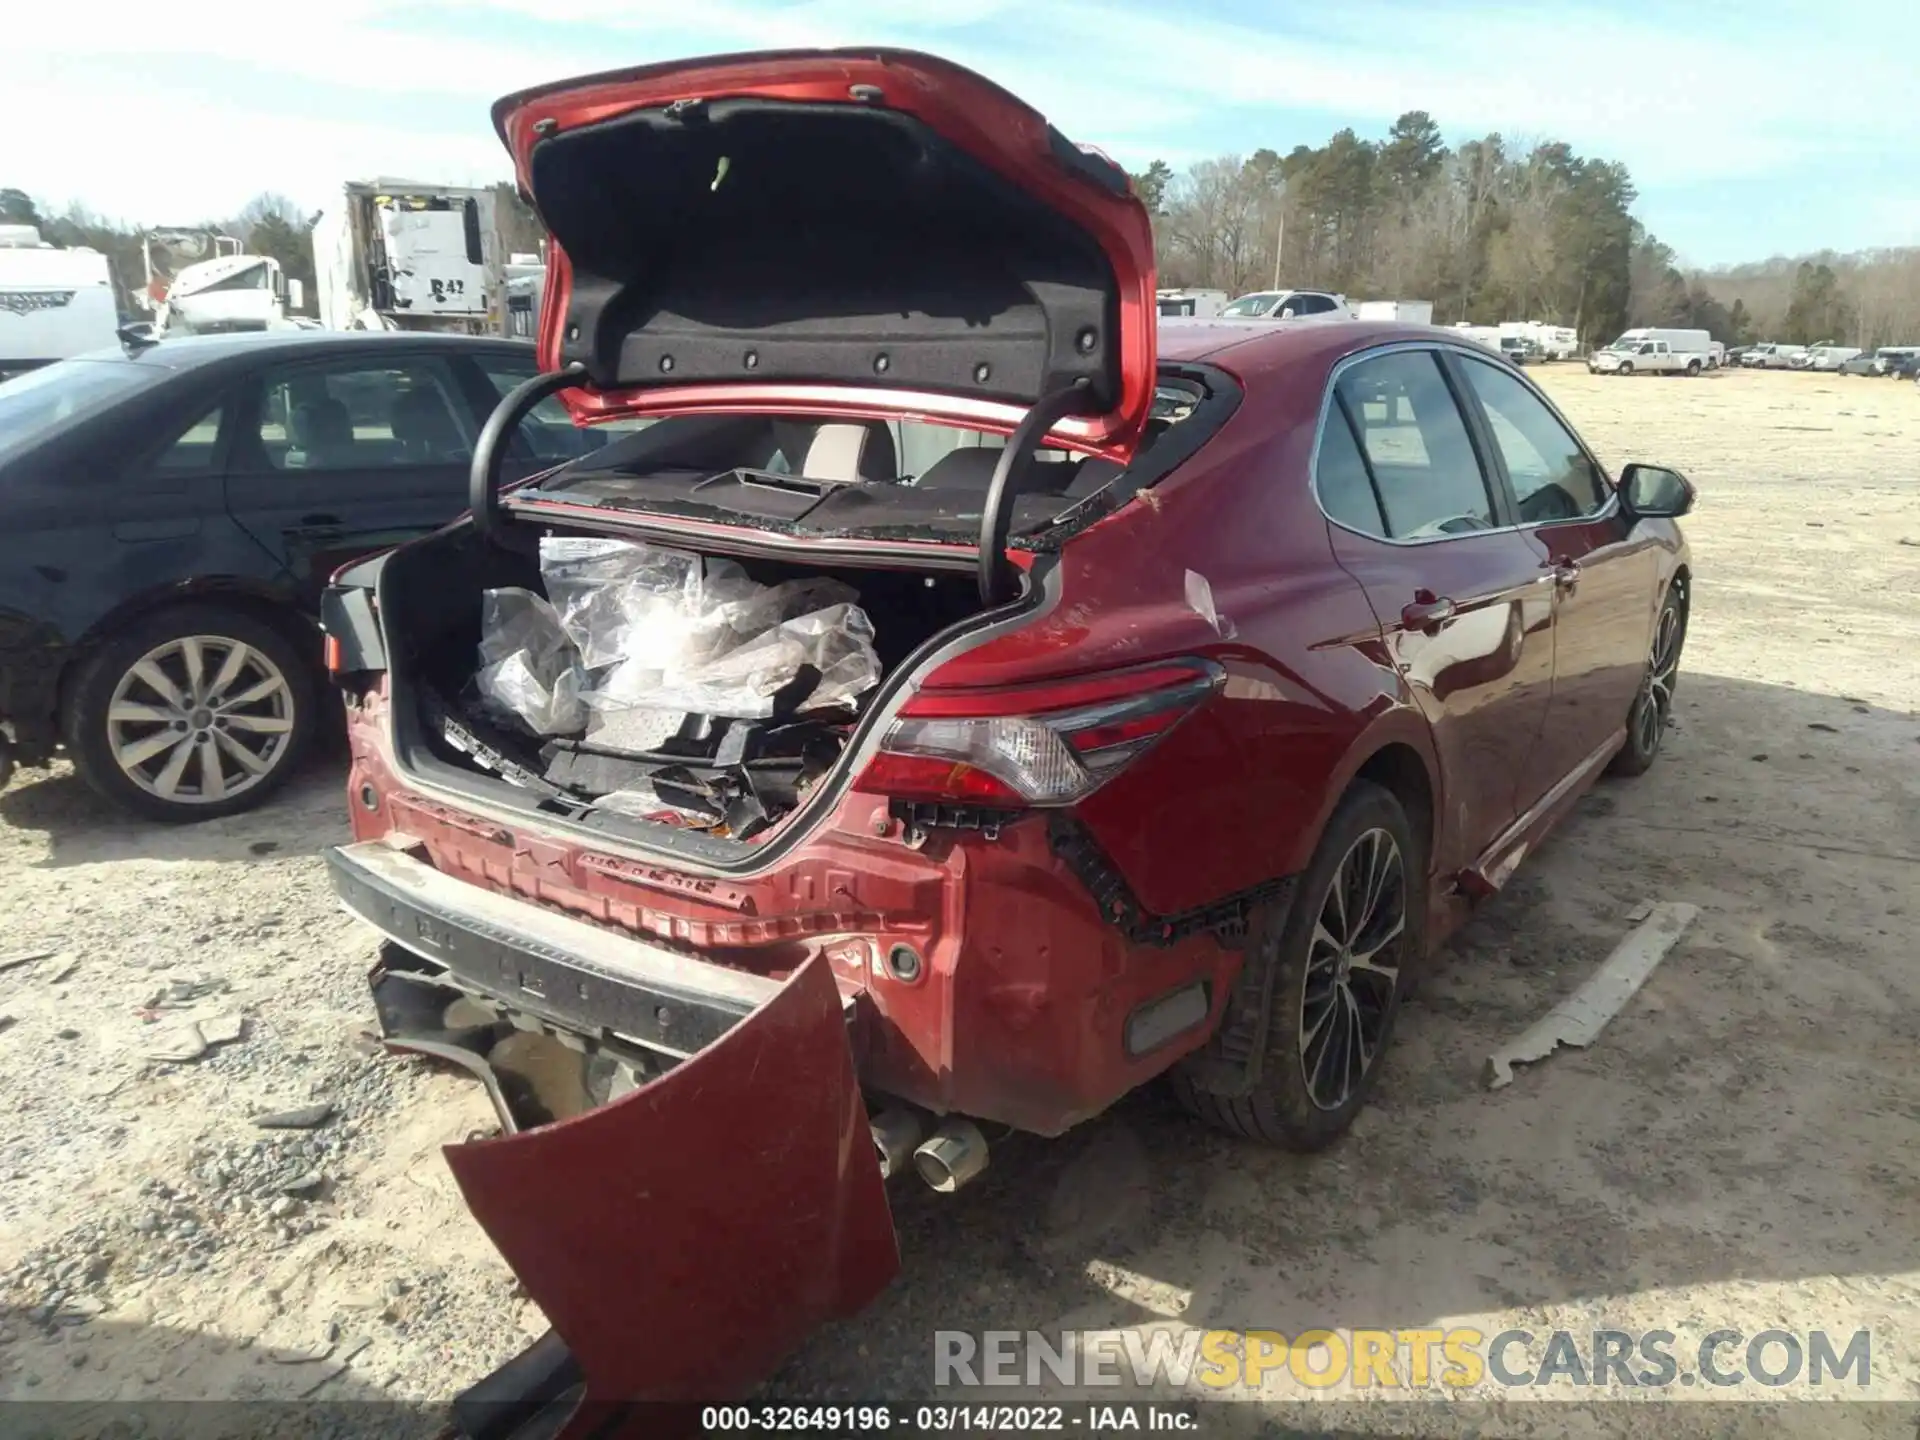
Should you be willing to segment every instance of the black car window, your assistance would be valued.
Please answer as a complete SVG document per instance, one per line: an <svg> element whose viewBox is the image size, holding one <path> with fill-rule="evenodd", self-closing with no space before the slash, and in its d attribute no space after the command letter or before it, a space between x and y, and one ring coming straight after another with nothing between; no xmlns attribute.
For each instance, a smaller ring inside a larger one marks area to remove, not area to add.
<svg viewBox="0 0 1920 1440"><path fill-rule="evenodd" d="M1370 475L1343 405L1337 400L1328 410L1315 467L1315 483L1321 502L1329 517L1343 526L1372 536L1384 536L1386 531Z"/></svg>
<svg viewBox="0 0 1920 1440"><path fill-rule="evenodd" d="M536 459L554 461L576 458L603 447L617 435L645 427L651 420L616 421L589 427L576 426L559 398L551 395L539 402L518 427L521 438ZM477 363L498 397L504 398L511 390L540 372L534 357L492 354L477 357Z"/></svg>
<svg viewBox="0 0 1920 1440"><path fill-rule="evenodd" d="M1301 297L1300 314L1310 314L1330 313L1337 309L1336 302L1330 297L1325 295L1309 295Z"/></svg>
<svg viewBox="0 0 1920 1440"><path fill-rule="evenodd" d="M1525 524L1577 518L1596 513L1606 505L1611 493L1598 469L1560 420L1517 376L1473 359L1462 362L1470 386L1481 403L1510 480L1519 519Z"/></svg>
<svg viewBox="0 0 1920 1440"><path fill-rule="evenodd" d="M466 463L472 455L471 427L446 368L434 359L422 358L392 362L350 360L271 371L264 377L258 420L258 459L271 469L293 472L383 469Z"/></svg>
<svg viewBox="0 0 1920 1440"><path fill-rule="evenodd" d="M211 411L196 420L158 454L150 467L153 472L164 474L208 474L214 469L217 456L217 446L225 407L217 404Z"/></svg>
<svg viewBox="0 0 1920 1440"><path fill-rule="evenodd" d="M1401 351L1354 363L1343 372L1336 388L1357 428L1376 485L1388 535L1397 539L1424 539L1489 529L1496 524L1490 495L1466 426L1433 352Z"/></svg>

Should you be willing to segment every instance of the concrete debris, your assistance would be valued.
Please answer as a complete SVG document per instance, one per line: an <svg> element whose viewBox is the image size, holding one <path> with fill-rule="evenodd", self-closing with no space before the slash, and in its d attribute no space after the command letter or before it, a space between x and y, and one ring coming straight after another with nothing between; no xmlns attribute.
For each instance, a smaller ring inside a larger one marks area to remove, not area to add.
<svg viewBox="0 0 1920 1440"><path fill-rule="evenodd" d="M199 1059L207 1052L208 1046L197 1024L187 1023L167 1027L148 1038L143 1053L148 1059L172 1063L186 1063Z"/></svg>
<svg viewBox="0 0 1920 1440"><path fill-rule="evenodd" d="M58 953L57 949L40 949L19 952L0 958L0 972L5 972L36 961L48 958Z"/></svg>
<svg viewBox="0 0 1920 1440"><path fill-rule="evenodd" d="M1502 1050L1489 1057L1487 1084L1490 1089L1500 1089L1513 1082L1512 1065L1542 1060L1563 1044L1585 1049L1637 991L1699 912L1696 906L1678 901L1656 904L1645 921L1621 942L1598 969L1574 992Z"/></svg>
<svg viewBox="0 0 1920 1440"><path fill-rule="evenodd" d="M235 1042L243 1037L246 1019L238 1012L226 1012L221 1014L197 1021L198 1028L207 1045L214 1046Z"/></svg>
<svg viewBox="0 0 1920 1440"><path fill-rule="evenodd" d="M322 1125L333 1116L334 1106L329 1102L255 1116L252 1122L256 1127L266 1129L311 1129Z"/></svg>

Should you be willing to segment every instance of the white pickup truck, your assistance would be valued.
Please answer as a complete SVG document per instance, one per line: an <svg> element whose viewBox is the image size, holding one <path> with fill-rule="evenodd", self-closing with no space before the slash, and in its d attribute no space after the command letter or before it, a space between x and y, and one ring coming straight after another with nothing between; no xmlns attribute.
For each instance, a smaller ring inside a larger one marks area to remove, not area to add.
<svg viewBox="0 0 1920 1440"><path fill-rule="evenodd" d="M1628 330L1606 348L1593 353L1588 360L1589 370L1595 373L1627 375L1635 373L1675 373L1697 375L1712 367L1711 339L1707 331L1694 329L1645 328Z"/></svg>

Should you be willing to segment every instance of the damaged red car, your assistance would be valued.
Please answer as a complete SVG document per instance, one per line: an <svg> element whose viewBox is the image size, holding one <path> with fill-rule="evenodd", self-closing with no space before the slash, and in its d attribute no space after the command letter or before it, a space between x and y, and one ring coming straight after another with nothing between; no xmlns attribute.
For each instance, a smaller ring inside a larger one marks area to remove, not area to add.
<svg viewBox="0 0 1920 1440"><path fill-rule="evenodd" d="M1162 1075L1200 1118L1247 1136L1310 1150L1337 1139L1368 1096L1404 990L1430 952L1606 770L1644 771L1661 746L1688 616L1687 481L1643 465L1611 477L1527 375L1443 330L1347 321L1156 323L1152 232L1123 172L978 75L924 55L872 50L732 56L591 77L509 96L494 117L553 240L536 374L502 400L477 447L469 518L337 575L324 607L330 665L348 705L354 842L330 856L339 896L385 937L373 990L388 1040L465 1063L488 1086L506 1133L447 1152L467 1201L556 1332L475 1393L521 1405L726 1398L767 1373L814 1325L869 1303L898 1268L884 1183L968 1184L1007 1128L1056 1136ZM629 431L586 456L501 488L531 426L617 422Z"/></svg>

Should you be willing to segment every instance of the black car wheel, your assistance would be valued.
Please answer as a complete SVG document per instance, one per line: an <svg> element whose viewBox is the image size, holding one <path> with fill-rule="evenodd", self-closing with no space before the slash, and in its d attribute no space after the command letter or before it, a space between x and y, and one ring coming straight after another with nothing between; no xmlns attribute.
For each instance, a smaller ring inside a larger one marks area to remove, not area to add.
<svg viewBox="0 0 1920 1440"><path fill-rule="evenodd" d="M109 639L87 658L75 682L66 714L66 743L84 780L102 795L128 811L161 821L191 821L233 814L260 804L289 778L315 731L316 703L313 666L284 634L251 615L217 606L193 604L159 612Z"/></svg>
<svg viewBox="0 0 1920 1440"><path fill-rule="evenodd" d="M1664 732L1670 720L1687 623L1686 595L1682 586L1677 580L1665 597L1656 624L1644 678L1629 713L1626 743L1611 763L1613 773L1628 776L1640 775L1650 768L1658 754Z"/></svg>
<svg viewBox="0 0 1920 1440"><path fill-rule="evenodd" d="M1401 804L1389 791L1367 782L1356 782L1336 808L1281 924L1263 938L1247 962L1272 965L1271 1008L1259 1082L1245 1098L1222 1098L1199 1088L1177 1070L1175 1092L1190 1111L1220 1129L1306 1152L1326 1147L1345 1133L1366 1101L1390 1038L1408 973L1421 954L1425 909L1425 859Z"/></svg>
<svg viewBox="0 0 1920 1440"><path fill-rule="evenodd" d="M1618 368L1617 374L1624 376L1632 374L1634 367L1630 361L1623 361Z"/></svg>

